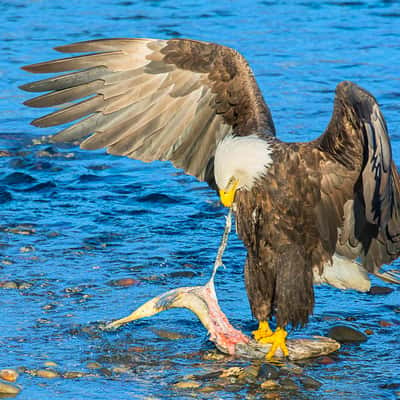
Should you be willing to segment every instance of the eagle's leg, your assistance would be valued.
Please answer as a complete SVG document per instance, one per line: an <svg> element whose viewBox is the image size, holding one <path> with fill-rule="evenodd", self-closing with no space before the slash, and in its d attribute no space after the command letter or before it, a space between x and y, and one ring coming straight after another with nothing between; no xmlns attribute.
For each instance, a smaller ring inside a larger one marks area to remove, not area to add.
<svg viewBox="0 0 400 400"><path fill-rule="evenodd" d="M287 349L286 342L287 333L284 328L278 327L270 336L261 338L258 341L263 344L269 343L273 345L272 346L266 356L267 359L270 359L274 357L276 350L280 349L286 358L289 354L288 347Z"/></svg>
<svg viewBox="0 0 400 400"><path fill-rule="evenodd" d="M260 320L258 329L252 332L253 336L254 336L255 340L259 341L264 338L270 337L273 333L273 332L270 327L268 321L261 321Z"/></svg>

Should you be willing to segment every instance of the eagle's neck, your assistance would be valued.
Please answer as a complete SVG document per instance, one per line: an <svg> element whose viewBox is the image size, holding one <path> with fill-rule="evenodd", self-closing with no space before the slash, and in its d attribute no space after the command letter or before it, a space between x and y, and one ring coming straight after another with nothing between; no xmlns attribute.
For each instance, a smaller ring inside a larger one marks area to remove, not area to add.
<svg viewBox="0 0 400 400"><path fill-rule="evenodd" d="M220 189L224 189L228 185L230 178L235 177L239 182L238 188L243 188L248 190L252 189L254 183L262 177L272 163L272 156L273 150L271 142L256 135L242 136L234 136L228 135L218 144L215 155L214 166L214 172L217 185Z"/></svg>

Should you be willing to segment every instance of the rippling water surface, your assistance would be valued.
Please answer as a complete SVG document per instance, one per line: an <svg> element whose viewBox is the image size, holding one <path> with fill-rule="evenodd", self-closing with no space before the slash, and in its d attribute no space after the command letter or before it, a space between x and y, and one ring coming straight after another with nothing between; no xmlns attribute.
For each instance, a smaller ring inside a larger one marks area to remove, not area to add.
<svg viewBox="0 0 400 400"><path fill-rule="evenodd" d="M391 135L395 160L400 166L400 7L397 1L222 1L202 2L189 0L111 1L88 1L13 0L0 2L0 281L14 281L20 288L0 289L0 367L41 368L46 361L56 362L60 371L79 371L91 374L77 379L45 379L23 374L17 382L23 387L19 399L61 399L224 398L264 398L264 394L250 383L217 388L209 393L174 389L173 384L191 374L202 374L249 363L227 358L207 360L213 348L196 318L184 310L168 312L126 327L115 333L97 332L95 323L123 316L149 298L170 288L204 283L208 278L223 227L225 212L218 203L215 193L165 162L148 164L66 146L32 145L32 140L53 130L37 130L28 123L40 113L21 105L28 95L18 90L18 86L34 78L18 69L23 65L54 57L51 47L75 41L106 37L185 37L218 42L238 49L249 60L272 112L280 138L293 141L309 140L323 131L331 115L334 89L339 80L354 80L372 92L381 104ZM399 288L389 294L376 296L321 287L316 289L317 307L304 334L325 334L332 325L342 322L373 332L362 345L346 345L330 359L315 359L302 364L303 374L322 382L322 386L311 391L300 385L296 391L280 391L281 399L394 399L400 397ZM249 334L256 325L250 314L243 283L244 247L233 235L225 259L227 268L217 274L217 290L222 307L234 324ZM111 283L120 278L134 278L134 284L126 288ZM87 368L87 362L100 362L103 369L92 371Z"/></svg>

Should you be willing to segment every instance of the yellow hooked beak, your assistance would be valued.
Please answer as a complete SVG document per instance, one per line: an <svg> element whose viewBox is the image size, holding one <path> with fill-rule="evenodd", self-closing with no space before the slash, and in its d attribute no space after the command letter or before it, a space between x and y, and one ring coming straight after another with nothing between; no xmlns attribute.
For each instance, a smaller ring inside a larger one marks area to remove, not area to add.
<svg viewBox="0 0 400 400"><path fill-rule="evenodd" d="M234 201L236 190L238 186L239 181L236 178L232 177L229 182L225 189L220 189L219 192L221 203L226 207L231 207Z"/></svg>

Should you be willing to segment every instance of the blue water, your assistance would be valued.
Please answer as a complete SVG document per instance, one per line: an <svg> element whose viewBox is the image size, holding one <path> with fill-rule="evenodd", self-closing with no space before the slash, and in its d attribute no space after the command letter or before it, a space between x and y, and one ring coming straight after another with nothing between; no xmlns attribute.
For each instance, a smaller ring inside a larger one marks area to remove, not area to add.
<svg viewBox="0 0 400 400"><path fill-rule="evenodd" d="M341 80L353 80L373 93L378 100L388 123L396 163L400 165L400 6L397 1L222 1L202 2L190 0L114 1L61 1L47 0L25 1L0 1L0 152L0 181L0 282L11 280L32 285L25 289L0 289L0 368L15 367L41 368L46 361L56 362L60 371L92 372L86 368L87 362L98 361L107 369L79 379L45 379L22 374L18 381L23 389L18 399L132 399L207 398L220 399L263 398L263 394L246 383L233 391L227 388L208 394L173 389L172 384L192 373L200 374L246 363L227 358L219 361L205 360L203 356L213 349L198 321L187 311L171 311L126 327L115 333L97 332L96 323L123 316L151 297L173 287L203 284L209 275L223 227L225 210L219 205L214 192L166 163L146 164L97 152L86 152L70 146L32 146L32 139L54 131L34 129L29 123L39 112L21 105L29 96L16 87L35 78L19 69L23 65L55 57L52 47L76 41L106 37L186 37L217 42L236 48L248 59L272 112L279 137L285 140L302 141L316 137L325 129L332 111L334 87ZM395 290L391 294L375 296L323 287L317 288L315 313L303 334L325 334L333 324L346 322L361 330L373 330L367 342L360 345L345 345L326 365L315 359L302 365L305 374L323 382L318 390L280 393L282 399L400 399L399 289L387 284ZM249 333L256 325L250 314L243 285L244 247L233 234L225 258L226 268L217 274L217 290L221 305L235 326ZM171 340L156 334L154 328L181 333L182 339ZM118 278L134 278L138 283L124 288L109 284ZM120 366L128 369L123 373L106 373ZM381 326L382 319L392 325Z"/></svg>

